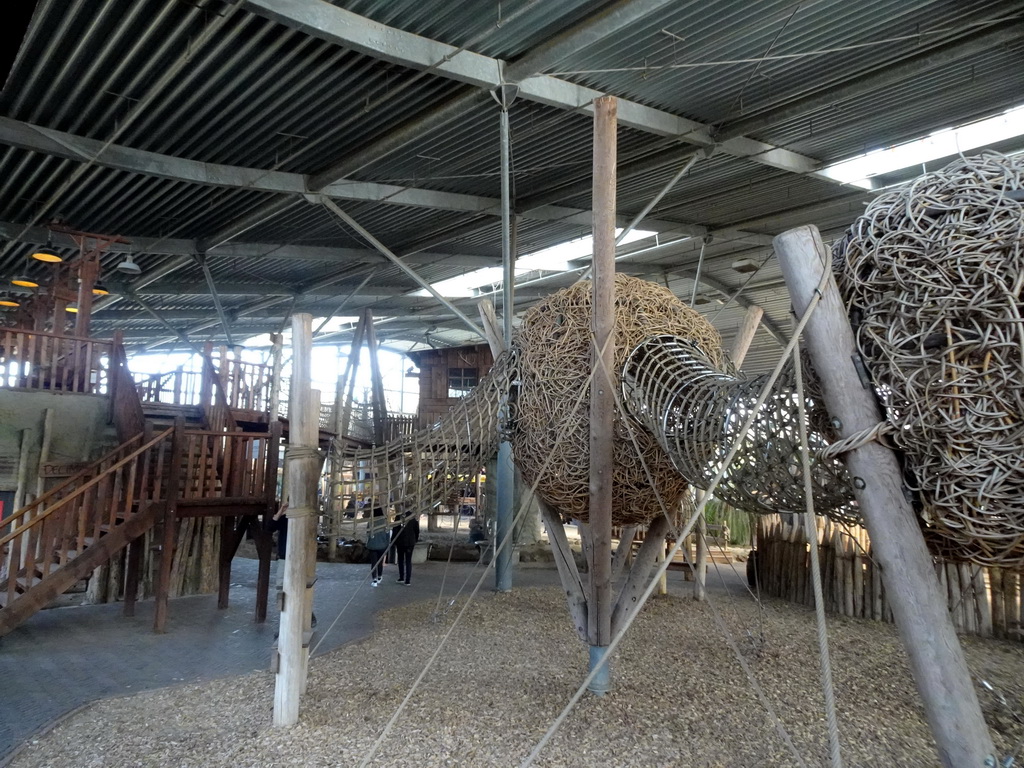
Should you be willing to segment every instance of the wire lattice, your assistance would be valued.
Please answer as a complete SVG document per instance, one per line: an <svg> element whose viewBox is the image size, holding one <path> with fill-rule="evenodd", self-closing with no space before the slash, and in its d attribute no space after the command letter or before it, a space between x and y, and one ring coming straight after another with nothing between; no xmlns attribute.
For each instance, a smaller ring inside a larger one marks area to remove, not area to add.
<svg viewBox="0 0 1024 768"><path fill-rule="evenodd" d="M717 473L769 377L763 376L748 379L721 372L692 340L664 335L645 340L631 351L623 369L622 384L625 407L658 441L683 477L697 487L706 488ZM737 508L756 513L801 512L805 507L795 374L791 363L783 370L715 492L716 497ZM811 460L812 490L816 512L849 521L859 520L845 467L835 461ZM827 445L834 436L821 400L809 395L807 404L811 430L808 436L812 455Z"/></svg>
<svg viewBox="0 0 1024 768"><path fill-rule="evenodd" d="M460 400L445 416L432 426L383 445L361 450L341 449L344 472L368 474L367 493L384 506L392 504L403 514L427 514L440 504L450 504L468 478L477 473L484 463L496 454L499 440L499 417L501 406L509 391L511 356L503 353L470 394Z"/></svg>
<svg viewBox="0 0 1024 768"><path fill-rule="evenodd" d="M1024 567L1024 474L1020 463L1024 437L1024 323L1021 313L1021 292L1024 285L1024 210L1021 203L1024 180L1024 158L987 153L952 163L940 172L927 174L902 189L878 196L853 226L835 263L840 267L839 282L855 328L858 345L895 430L892 440L905 454L910 483L921 497L923 527L933 552L945 558L1013 568Z"/></svg>
<svg viewBox="0 0 1024 768"><path fill-rule="evenodd" d="M574 407L582 388L588 387L593 346L591 328L592 282L580 281L529 309L513 340L517 355L518 385L512 401L511 437L516 463L526 480L532 484L547 460L547 470L538 482L538 494L563 515L587 522L589 502L589 399L584 396L579 407ZM676 509L688 487L652 434L637 429L633 438L621 412L617 408L614 417L614 474L612 486L612 516L614 525L644 524L663 512L663 508ZM627 354L644 339L654 334L671 334L695 340L719 366L724 364L718 333L700 314L686 306L667 289L639 279L617 274L615 310L615 350L613 380L618 380Z"/></svg>

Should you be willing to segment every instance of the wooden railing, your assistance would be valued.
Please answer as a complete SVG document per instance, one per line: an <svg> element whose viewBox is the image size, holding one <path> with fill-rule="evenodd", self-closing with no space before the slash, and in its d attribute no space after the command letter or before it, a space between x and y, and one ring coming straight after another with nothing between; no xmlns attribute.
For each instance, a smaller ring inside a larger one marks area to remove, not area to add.
<svg viewBox="0 0 1024 768"><path fill-rule="evenodd" d="M163 499L165 492L163 477L171 446L172 427L144 441L142 435L135 436L79 474L46 493L5 520L0 531L7 531L0 538L0 552L5 552L0 570L0 594L6 593L5 603L9 604L15 596L63 566L129 515L137 505Z"/></svg>
<svg viewBox="0 0 1024 768"><path fill-rule="evenodd" d="M109 364L111 353L111 342L27 330L1 329L0 334L0 387L93 394L106 394L109 388Z"/></svg>
<svg viewBox="0 0 1024 768"><path fill-rule="evenodd" d="M143 403L174 405L199 405L202 386L202 373L187 371L180 366L175 371L154 374L138 373L134 374L135 386Z"/></svg>
<svg viewBox="0 0 1024 768"><path fill-rule="evenodd" d="M187 430L184 434L181 481L179 498L183 500L208 499L225 499L263 496L268 482L268 466L276 473L276 457L271 457L268 452L277 450L278 444L273 432L263 434L259 433Z"/></svg>
<svg viewBox="0 0 1024 768"><path fill-rule="evenodd" d="M110 420L114 425L119 439L122 443L144 432L146 422L141 402L128 367L127 358L122 342L121 335L118 331L112 344L111 361L111 381Z"/></svg>
<svg viewBox="0 0 1024 768"><path fill-rule="evenodd" d="M264 412L269 410L272 372L271 367L265 364L245 362L221 354L217 360L213 361L223 386L227 403L232 409L237 409Z"/></svg>

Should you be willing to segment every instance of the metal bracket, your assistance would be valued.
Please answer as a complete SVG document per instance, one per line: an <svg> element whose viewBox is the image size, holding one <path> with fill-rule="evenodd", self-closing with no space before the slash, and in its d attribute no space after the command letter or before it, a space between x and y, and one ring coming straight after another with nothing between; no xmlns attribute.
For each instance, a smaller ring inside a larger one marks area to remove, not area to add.
<svg viewBox="0 0 1024 768"><path fill-rule="evenodd" d="M867 389L871 389L871 378L863 359L859 352L855 352L851 357L855 369L862 385L862 388Z"/></svg>

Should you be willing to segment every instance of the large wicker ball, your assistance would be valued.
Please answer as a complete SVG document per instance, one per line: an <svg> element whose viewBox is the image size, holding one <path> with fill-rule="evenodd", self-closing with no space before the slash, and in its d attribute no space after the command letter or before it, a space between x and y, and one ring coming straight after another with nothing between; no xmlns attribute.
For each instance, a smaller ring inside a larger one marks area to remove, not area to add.
<svg viewBox="0 0 1024 768"><path fill-rule="evenodd" d="M591 328L592 282L581 281L529 309L513 341L520 382L513 400L511 438L517 466L530 485L540 476L537 490L543 499L564 516L587 522L589 502L589 380L593 345ZM676 511L688 486L652 436L630 420L617 406L614 415L614 465L612 515L614 525L644 524L665 510ZM640 341L657 334L671 334L693 340L714 362L723 363L719 333L700 314L686 306L666 288L620 274L616 278L614 377L618 383L625 357Z"/></svg>

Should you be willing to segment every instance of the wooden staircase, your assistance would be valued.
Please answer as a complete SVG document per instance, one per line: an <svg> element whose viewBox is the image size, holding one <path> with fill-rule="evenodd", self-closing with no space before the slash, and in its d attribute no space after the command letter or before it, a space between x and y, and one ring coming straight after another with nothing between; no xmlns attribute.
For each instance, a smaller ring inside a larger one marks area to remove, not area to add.
<svg viewBox="0 0 1024 768"><path fill-rule="evenodd" d="M145 441L141 434L127 441L92 465L3 520L8 532L0 538L0 637L49 603L154 525L159 515L166 510L168 497L163 468L169 457L173 429L167 429Z"/></svg>

